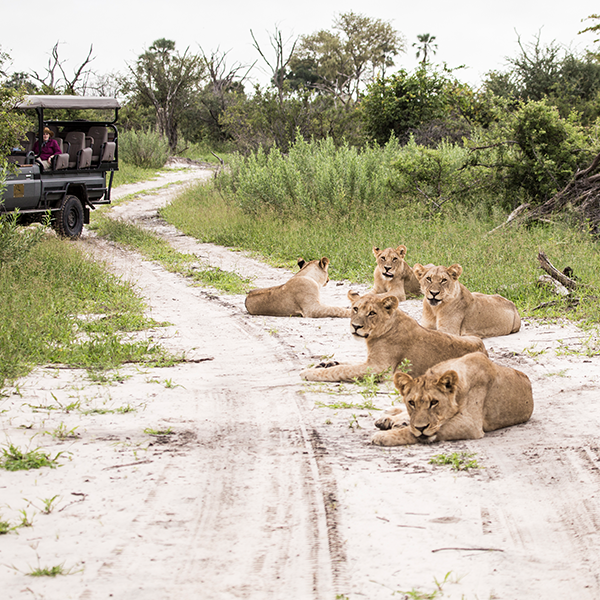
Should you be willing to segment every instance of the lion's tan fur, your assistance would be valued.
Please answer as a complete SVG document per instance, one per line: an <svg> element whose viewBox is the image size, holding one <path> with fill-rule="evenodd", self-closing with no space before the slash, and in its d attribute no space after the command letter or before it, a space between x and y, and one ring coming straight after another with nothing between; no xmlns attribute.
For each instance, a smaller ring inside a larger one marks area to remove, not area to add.
<svg viewBox="0 0 600 600"><path fill-rule="evenodd" d="M396 296L399 301L404 301L409 297L421 296L420 284L413 271L405 260L407 249L405 245L400 245L396 248L388 248L381 250L377 247L373 247L373 253L377 262L374 272L374 282L373 293L380 294L385 294L390 293Z"/></svg>
<svg viewBox="0 0 600 600"><path fill-rule="evenodd" d="M324 257L319 260L313 260L307 263L302 259L298 260L300 271L284 284L277 286L252 290L247 295L245 305L249 313L254 315L277 316L297 316L313 318L330 317L350 317L350 308L323 305L320 301L320 287L325 286L329 280L328 271L329 259Z"/></svg>
<svg viewBox="0 0 600 600"><path fill-rule="evenodd" d="M423 302L423 313L421 323L424 327L458 335L474 335L482 338L506 335L520 331L521 319L513 302L499 295L489 295L470 291L458 280L463 271L459 264L454 264L449 267L414 264L413 270L419 280L424 297Z"/></svg>
<svg viewBox="0 0 600 600"><path fill-rule="evenodd" d="M383 430L375 434L372 441L376 445L389 446L480 438L487 432L526 422L531 416L533 409L532 387L529 378L520 371L495 364L481 353L474 353L437 364L420 377L414 378L402 372L395 373L394 382L405 402L409 420L407 424L406 413L398 409L394 409L375 422L376 426Z"/></svg>
<svg viewBox="0 0 600 600"><path fill-rule="evenodd" d="M392 294L382 297L371 292L362 296L350 290L348 296L352 303L351 333L358 338L365 339L367 346L367 359L365 363L354 365L343 364L324 368L316 367L301 371L301 378L312 381L351 381L369 374L378 374L389 370L393 371L407 358L411 363L409 372L416 376L420 375L436 363L472 352L488 354L482 341L475 337L461 337L423 328L413 319L398 309L398 298Z"/></svg>

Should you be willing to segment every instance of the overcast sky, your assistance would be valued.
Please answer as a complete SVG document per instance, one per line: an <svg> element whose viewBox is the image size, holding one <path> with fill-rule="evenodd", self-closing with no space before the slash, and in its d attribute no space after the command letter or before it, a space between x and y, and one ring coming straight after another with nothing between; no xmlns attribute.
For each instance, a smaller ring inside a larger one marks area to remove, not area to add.
<svg viewBox="0 0 600 600"><path fill-rule="evenodd" d="M0 47L13 58L9 71L44 71L53 45L60 40L60 56L69 75L86 57L91 43L95 59L92 65L96 73L123 72L155 39L164 38L175 40L177 49L199 52L200 46L207 54L215 50L228 51L227 65L241 64L249 65L259 58L252 44L251 28L263 49L270 49L269 36L278 26L285 40L324 29L331 29L335 15L349 11L390 22L406 39L406 52L396 58L396 66L411 70L417 65L413 44L418 34L429 33L436 36L438 48L433 62L445 62L450 67L466 66L459 76L463 81L476 85L487 71L506 68L506 57L516 57L518 34L524 43L530 43L539 32L543 43L556 42L578 52L591 47L596 36L591 33L577 35L588 23L581 20L600 10L596 0L576 0L571 3L533 0L505 0L501 3L482 0L426 0L422 1L384 0L369 2L354 0L298 0L294 2L257 0L230 0L208 2L185 0L106 0L83 3L79 0L11 2L4 0L0 12ZM254 79L264 84L265 79L256 68Z"/></svg>

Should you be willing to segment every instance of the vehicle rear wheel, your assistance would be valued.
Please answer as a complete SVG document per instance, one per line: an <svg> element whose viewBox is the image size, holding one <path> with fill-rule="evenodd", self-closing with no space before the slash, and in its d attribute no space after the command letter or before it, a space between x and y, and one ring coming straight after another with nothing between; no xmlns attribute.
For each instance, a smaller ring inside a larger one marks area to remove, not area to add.
<svg viewBox="0 0 600 600"><path fill-rule="evenodd" d="M76 238L80 236L83 228L84 220L84 211L81 201L76 196L68 195L63 200L59 210L55 214L53 221L53 225L58 234L65 237Z"/></svg>

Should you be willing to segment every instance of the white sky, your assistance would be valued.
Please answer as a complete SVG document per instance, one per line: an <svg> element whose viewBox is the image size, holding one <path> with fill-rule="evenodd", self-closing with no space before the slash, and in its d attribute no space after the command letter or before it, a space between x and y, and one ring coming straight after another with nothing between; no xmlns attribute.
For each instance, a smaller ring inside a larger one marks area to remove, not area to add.
<svg viewBox="0 0 600 600"><path fill-rule="evenodd" d="M189 46L191 52L199 52L200 45L208 55L213 50L229 51L227 61L230 67L237 63L249 65L259 57L252 44L251 28L264 50L270 50L269 35L279 28L285 40L324 29L331 29L335 14L351 11L387 21L406 38L407 52L396 57L396 67L412 70L417 63L412 45L419 33L436 35L438 48L433 62L446 62L450 68L465 65L469 68L460 72L459 78L476 86L487 71L506 68L506 57L514 57L518 54L517 33L524 43L531 42L540 31L543 44L554 41L575 51L592 48L594 33L576 34L592 22L581 22L589 15L600 11L597 0L575 0L572 4L553 0L505 0L501 3L482 0L426 0L421 2L396 0L369 2L354 0L297 0L293 2L257 0L192 1L188 0L103 0L99 2L67 0L56 2L29 0L25 2L3 0L0 10L0 47L13 58L9 71L44 71L52 48L57 41L61 41L60 56L69 75L86 57L91 43L95 59L92 66L97 73L121 72L158 38L173 39L179 52ZM255 67L254 79L264 84L265 76Z"/></svg>

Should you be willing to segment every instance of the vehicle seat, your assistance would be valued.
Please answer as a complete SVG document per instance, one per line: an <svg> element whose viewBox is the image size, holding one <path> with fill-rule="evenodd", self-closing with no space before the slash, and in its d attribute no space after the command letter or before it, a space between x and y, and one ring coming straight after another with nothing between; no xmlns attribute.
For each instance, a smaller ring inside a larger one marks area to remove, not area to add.
<svg viewBox="0 0 600 600"><path fill-rule="evenodd" d="M101 158L104 152L104 146L108 141L108 128L104 126L91 126L87 134L87 139L91 139L92 155L92 162L97 163L101 162Z"/></svg>
<svg viewBox="0 0 600 600"><path fill-rule="evenodd" d="M86 146L85 133L77 131L71 131L66 134L64 141L69 144L69 168L74 168L78 169L87 168L91 166L92 149Z"/></svg>

